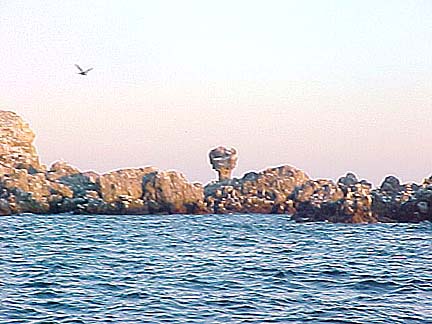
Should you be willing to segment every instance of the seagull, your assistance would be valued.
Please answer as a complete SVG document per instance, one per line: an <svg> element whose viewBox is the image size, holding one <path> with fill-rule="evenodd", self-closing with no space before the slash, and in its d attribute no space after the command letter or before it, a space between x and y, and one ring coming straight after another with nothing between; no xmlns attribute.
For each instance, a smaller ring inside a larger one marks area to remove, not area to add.
<svg viewBox="0 0 432 324"><path fill-rule="evenodd" d="M79 65L75 64L75 66L81 71L77 73L81 75L88 75L86 74L94 68L90 68L86 70L83 70Z"/></svg>

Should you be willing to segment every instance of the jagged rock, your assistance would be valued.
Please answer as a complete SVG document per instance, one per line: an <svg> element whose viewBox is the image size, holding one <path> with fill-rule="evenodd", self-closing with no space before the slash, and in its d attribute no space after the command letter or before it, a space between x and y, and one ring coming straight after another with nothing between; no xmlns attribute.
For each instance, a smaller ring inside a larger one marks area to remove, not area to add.
<svg viewBox="0 0 432 324"><path fill-rule="evenodd" d="M154 172L150 173L143 178L143 198L144 204L149 213L167 213L171 214L186 213L203 213L207 211L204 202L204 190L201 184L190 184L182 174L174 171L165 171L163 172Z"/></svg>
<svg viewBox="0 0 432 324"><path fill-rule="evenodd" d="M26 169L14 169L12 172L0 178L0 187L5 189L6 193L12 213L32 212L37 213L47 213L49 210L49 198L51 194L49 182L46 179L44 173L29 174Z"/></svg>
<svg viewBox="0 0 432 324"><path fill-rule="evenodd" d="M129 169L125 169L114 171L101 175L97 181L102 199L108 203L117 202L121 201L120 196L128 196L132 199L141 199L143 194L143 177L148 174L156 171L156 169L152 167L144 167L146 168Z"/></svg>
<svg viewBox="0 0 432 324"><path fill-rule="evenodd" d="M49 213L53 204L64 199L72 196L72 192L68 187L63 184L51 181L56 179L54 175L58 175L60 171L65 169L65 163L60 163L54 164L50 171L46 172L46 167L40 163L39 158L33 145L34 135L27 123L14 113L5 111L0 111L0 186L2 199L8 203L2 203L2 210L6 210L6 213L16 214L25 212L40 213Z"/></svg>
<svg viewBox="0 0 432 324"><path fill-rule="evenodd" d="M338 185L347 186L352 186L358 183L359 182L355 174L354 174L350 172L344 176L338 179Z"/></svg>
<svg viewBox="0 0 432 324"><path fill-rule="evenodd" d="M83 172L82 175L86 176L89 180L90 181L94 183L97 183L100 177L101 176L97 173L93 171L86 171L88 172Z"/></svg>
<svg viewBox="0 0 432 324"><path fill-rule="evenodd" d="M304 184L309 178L304 172L293 167L289 166L279 166L281 167L270 168L258 173L252 172L245 174L243 178L239 179L234 179L210 184L205 187L205 197L207 205L216 213L244 212L247 213L292 213L293 203L289 197L297 186Z"/></svg>
<svg viewBox="0 0 432 324"><path fill-rule="evenodd" d="M219 181L231 179L231 174L236 165L237 159L237 151L233 148L227 148L220 146L209 152L210 161L212 168L218 172L218 177Z"/></svg>
<svg viewBox="0 0 432 324"><path fill-rule="evenodd" d="M352 173L347 173L346 176L340 178L336 186L332 181L327 180L309 181L304 185L296 190L292 198L295 202L295 212L292 218L297 221L301 222L308 221L325 221L339 223L374 223L378 221L373 215L371 208L372 202L370 191L372 185L364 181L358 181L357 177Z"/></svg>
<svg viewBox="0 0 432 324"><path fill-rule="evenodd" d="M409 200L402 204L402 217L397 221L410 222L419 222L427 220L432 222L432 185L430 182L431 178L424 181L420 189L416 191L414 195L414 199ZM410 204L415 204L417 209L410 210L409 207Z"/></svg>
<svg viewBox="0 0 432 324"><path fill-rule="evenodd" d="M51 186L52 196L50 200L50 211L54 213L65 212L81 212L86 209L89 199L100 198L98 181L99 175L93 172L89 172L83 173L78 169L63 161L59 161L54 163L46 174L48 179L51 180Z"/></svg>
<svg viewBox="0 0 432 324"><path fill-rule="evenodd" d="M45 167L40 164L39 158L32 143L35 137L28 124L23 121L21 117L12 112L0 110L0 175L7 173L11 169L25 169L31 174L45 171Z"/></svg>
<svg viewBox="0 0 432 324"><path fill-rule="evenodd" d="M87 172L68 176L58 179L63 183L68 184L74 191L74 198L73 203L75 204L74 213L101 214L148 214L148 209L144 204L142 197L143 193L143 179L145 175L156 170L155 168L149 167L143 168L118 170L99 175L93 172Z"/></svg>
<svg viewBox="0 0 432 324"><path fill-rule="evenodd" d="M386 178L381 186L373 191L373 200L372 209L374 214L380 222L418 222L427 220L432 221L432 191L431 178L425 179L421 186L414 183L402 184L394 175Z"/></svg>
<svg viewBox="0 0 432 324"><path fill-rule="evenodd" d="M342 189L331 180L319 179L321 180L309 180L295 190L290 198L298 203L309 201L314 205L319 205L323 202L330 201L336 201L342 199L344 196Z"/></svg>
<svg viewBox="0 0 432 324"><path fill-rule="evenodd" d="M77 174L81 174L80 170L74 167L63 161L58 161L54 163L53 163L47 173L47 178L51 181L55 181L59 179L67 176L71 176Z"/></svg>
<svg viewBox="0 0 432 324"><path fill-rule="evenodd" d="M63 183L50 182L49 185L50 187L50 191L51 195L56 195L67 198L73 198L74 193L72 189L70 189L67 185L61 184Z"/></svg>
<svg viewBox="0 0 432 324"><path fill-rule="evenodd" d="M387 176L384 180L380 187L380 189L382 192L386 192L390 194L396 194L400 192L402 188L401 187L399 179L393 176Z"/></svg>
<svg viewBox="0 0 432 324"><path fill-rule="evenodd" d="M381 222L397 222L402 216L402 207L407 211L412 210L415 204L411 203L404 207L403 205L414 198L414 194L418 190L418 186L414 184L407 184L401 185L400 180L393 176L387 176L384 180L380 187L371 192L372 198L372 210L375 217Z"/></svg>
<svg viewBox="0 0 432 324"><path fill-rule="evenodd" d="M17 169L7 175L4 175L0 180L0 186L3 190L2 196L8 200L12 213L16 214L25 212L40 213L47 213L52 212L50 207L53 203L53 200L58 201L67 198L72 198L73 194L72 190L60 183L57 183L47 180L44 173L28 174L26 169Z"/></svg>
<svg viewBox="0 0 432 324"><path fill-rule="evenodd" d="M35 136L27 124L19 116L12 112L4 111L0 111L0 187L3 201L2 205L3 213L12 214L24 212L49 212L49 207L48 200L50 195L50 191L44 173L46 168L40 163L39 158L33 145L33 141Z"/></svg>
<svg viewBox="0 0 432 324"><path fill-rule="evenodd" d="M2 198L0 198L0 216L4 216L11 215L12 213L9 203L6 199Z"/></svg>
<svg viewBox="0 0 432 324"><path fill-rule="evenodd" d="M100 189L99 185L97 181L96 182L92 181L89 177L83 174L79 173L77 174L73 174L61 177L57 181L62 184L67 186L73 193L73 197L77 198L80 197L84 197L88 194L94 196L95 191L99 195L98 193Z"/></svg>
<svg viewBox="0 0 432 324"><path fill-rule="evenodd" d="M63 161L59 161L52 164L52 165L47 173L47 178L52 182L51 186L55 193L61 194L63 196L69 198L80 198L85 197L88 193L93 198L96 191L98 197L99 186L97 182L99 175L93 172L82 173L80 170ZM62 186L60 191L58 188L59 184ZM67 190L62 189L67 187Z"/></svg>

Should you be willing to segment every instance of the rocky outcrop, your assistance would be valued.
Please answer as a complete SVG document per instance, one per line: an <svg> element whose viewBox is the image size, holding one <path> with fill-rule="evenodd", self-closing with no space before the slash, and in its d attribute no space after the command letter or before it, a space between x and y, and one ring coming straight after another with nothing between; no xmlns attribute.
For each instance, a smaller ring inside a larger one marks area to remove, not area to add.
<svg viewBox="0 0 432 324"><path fill-rule="evenodd" d="M295 212L293 215L293 219L299 222L312 221L325 221L337 223L374 223L378 221L373 215L371 207L372 202L371 195L371 185L364 180L358 181L356 175L349 173L345 176L340 178L336 184L330 180L312 180L297 189L292 198L295 202Z"/></svg>
<svg viewBox="0 0 432 324"><path fill-rule="evenodd" d="M16 214L25 212L40 213L46 213L50 212L52 201L59 197L71 196L70 190L65 186L59 183L52 182L46 175L46 167L40 163L39 157L33 145L33 141L35 137L28 124L23 121L21 117L12 112L6 111L0 111L0 214Z"/></svg>
<svg viewBox="0 0 432 324"><path fill-rule="evenodd" d="M52 181L56 181L62 178L82 173L80 171L80 170L74 167L63 161L58 161L54 163L53 163L48 171L46 175L48 180Z"/></svg>
<svg viewBox="0 0 432 324"><path fill-rule="evenodd" d="M336 184L326 181L313 186L313 190L309 189L309 197L294 196L296 210L292 217L295 221L326 221L339 223L413 222L432 221L432 177L424 180L422 186L414 183L403 184L394 176L386 177L380 187L373 190L371 184L364 180L360 181L350 172ZM332 194L327 195L322 193L323 189L331 187Z"/></svg>
<svg viewBox="0 0 432 324"><path fill-rule="evenodd" d="M31 174L44 171L45 170L44 166L40 164L39 158L33 145L33 141L35 136L28 124L23 121L21 117L10 111L0 111L0 175L10 173L10 169L25 169Z"/></svg>
<svg viewBox="0 0 432 324"><path fill-rule="evenodd" d="M71 198L72 194L68 187L59 183L49 181L46 177L44 173L37 173L31 174L25 169L16 169L0 177L0 187L2 191L1 198L5 200L9 205L9 210L14 214L26 212L37 213L46 213L50 212L52 202L58 199L63 199L65 196Z"/></svg>
<svg viewBox="0 0 432 324"><path fill-rule="evenodd" d="M97 214L166 214L189 213L202 213L207 212L204 202L203 187L199 184L192 184L188 182L182 174L174 171L157 171L153 168L129 169L114 171L100 176L97 181L98 190L92 191L88 191L85 196L81 196L80 205L74 210L75 212Z"/></svg>
<svg viewBox="0 0 432 324"><path fill-rule="evenodd" d="M217 147L209 152L210 164L219 174L218 180L203 187L200 183L190 183L181 173L173 171L160 171L152 167L116 170L100 175L94 172L83 172L63 161L54 162L49 169L42 165L33 145L34 135L27 124L13 112L0 111L0 216L30 212L40 214L69 212L95 214L119 214L234 213L285 213L298 222L322 221L342 223L409 222L432 221L432 176L426 179L419 185L413 183L403 184L394 176L386 177L380 187L374 189L366 180L360 180L352 173L348 173L336 182L324 179L310 179L302 170L286 165L267 169L260 172L248 172L241 179L230 178L237 161L237 152L234 148Z"/></svg>
<svg viewBox="0 0 432 324"><path fill-rule="evenodd" d="M112 202L121 201L126 196L130 199L141 199L143 194L143 177L150 173L154 172L157 170L151 166L146 168L132 169L124 169L110 172L99 177L98 182L101 194L101 198L105 201L110 203Z"/></svg>
<svg viewBox="0 0 432 324"><path fill-rule="evenodd" d="M432 221L432 211L430 207L432 206L432 177L425 179L420 186L414 183L402 184L395 176L387 176L384 180L380 187L372 191L373 200L372 209L375 216L380 222L418 222L427 220Z"/></svg>
<svg viewBox="0 0 432 324"><path fill-rule="evenodd" d="M218 172L218 181L222 181L231 179L232 170L235 168L237 161L237 151L233 148L227 148L220 146L209 152L210 161L212 168Z"/></svg>
<svg viewBox="0 0 432 324"><path fill-rule="evenodd" d="M164 172L153 172L147 175L143 179L143 196L144 204L148 213L167 213L171 214L186 213L204 213L209 211L204 202L204 190L201 184L198 183L190 184L182 174L174 171L166 171Z"/></svg>
<svg viewBox="0 0 432 324"><path fill-rule="evenodd" d="M210 184L205 187L205 199L208 207L216 213L244 212L247 213L291 213L293 210L294 203L290 197L296 187L303 185L310 178L302 171L290 166L279 166L281 167L270 168L258 173L252 172L245 174L243 178L237 179L227 180Z"/></svg>

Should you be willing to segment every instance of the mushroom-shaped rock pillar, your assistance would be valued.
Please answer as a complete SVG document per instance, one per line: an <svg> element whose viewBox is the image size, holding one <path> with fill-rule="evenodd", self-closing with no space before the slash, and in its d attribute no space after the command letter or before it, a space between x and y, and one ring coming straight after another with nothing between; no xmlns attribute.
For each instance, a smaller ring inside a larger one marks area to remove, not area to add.
<svg viewBox="0 0 432 324"><path fill-rule="evenodd" d="M231 179L231 174L236 165L237 159L237 151L233 148L228 148L221 146L211 150L209 154L210 161L212 168L218 172L219 177L219 181Z"/></svg>

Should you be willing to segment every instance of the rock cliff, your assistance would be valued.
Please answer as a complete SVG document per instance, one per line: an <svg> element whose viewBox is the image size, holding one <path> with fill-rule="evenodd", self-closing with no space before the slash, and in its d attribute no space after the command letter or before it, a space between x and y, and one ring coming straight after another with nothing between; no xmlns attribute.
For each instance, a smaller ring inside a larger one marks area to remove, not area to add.
<svg viewBox="0 0 432 324"><path fill-rule="evenodd" d="M40 163L39 158L33 145L33 141L35 136L28 124L23 121L21 117L10 111L0 111L0 175L11 172L10 169L25 169L31 174L44 171L46 169Z"/></svg>

